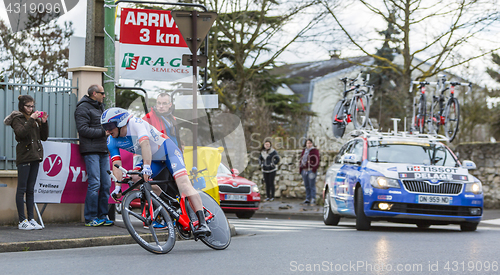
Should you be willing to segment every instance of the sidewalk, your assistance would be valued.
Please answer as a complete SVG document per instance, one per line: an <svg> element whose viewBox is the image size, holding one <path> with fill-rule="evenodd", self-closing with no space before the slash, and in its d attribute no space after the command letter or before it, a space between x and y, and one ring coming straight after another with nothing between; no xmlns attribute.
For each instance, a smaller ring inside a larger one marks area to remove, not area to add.
<svg viewBox="0 0 500 275"><path fill-rule="evenodd" d="M112 226L86 227L81 223L45 224L44 230L36 230L28 231L20 230L15 226L0 226L0 252L12 252L42 250L87 247L126 244L134 244L135 242L130 236L122 221L118 221ZM301 200L292 200L288 199L282 200L278 199L272 202L262 202L260 209L255 215L255 217L289 218L296 216L302 219L313 218L318 220L322 219L322 206L306 206L300 205ZM232 235L236 235L235 227L230 224Z"/></svg>
<svg viewBox="0 0 500 275"><path fill-rule="evenodd" d="M85 247L114 245L127 244L135 244L135 242L131 237L121 221L117 221L114 226L85 227L83 223L45 224L45 229L28 231L20 230L15 226L0 226L0 252L14 252ZM309 206L301 204L302 200L292 199L277 199L272 202L262 202L254 217L259 218L263 217L289 219L305 219L322 220L323 206ZM500 226L500 210L485 210L482 221L479 226L497 227ZM229 219L232 236L236 235L235 227L231 224L231 219ZM230 213L228 216L233 217Z"/></svg>

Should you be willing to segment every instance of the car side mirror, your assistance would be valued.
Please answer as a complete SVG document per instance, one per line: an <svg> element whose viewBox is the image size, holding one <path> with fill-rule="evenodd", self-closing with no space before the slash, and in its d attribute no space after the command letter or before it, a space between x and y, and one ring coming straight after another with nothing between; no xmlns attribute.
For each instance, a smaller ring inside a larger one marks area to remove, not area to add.
<svg viewBox="0 0 500 275"><path fill-rule="evenodd" d="M344 163L355 164L361 163L360 162L360 160L359 160L357 155L355 154L345 154L343 157L343 159Z"/></svg>
<svg viewBox="0 0 500 275"><path fill-rule="evenodd" d="M239 175L239 171L235 168L231 169L231 171L234 176L238 176Z"/></svg>
<svg viewBox="0 0 500 275"><path fill-rule="evenodd" d="M472 161L468 160L464 160L462 164L463 164L463 167L469 170L473 170L477 169L477 168L476 164Z"/></svg>

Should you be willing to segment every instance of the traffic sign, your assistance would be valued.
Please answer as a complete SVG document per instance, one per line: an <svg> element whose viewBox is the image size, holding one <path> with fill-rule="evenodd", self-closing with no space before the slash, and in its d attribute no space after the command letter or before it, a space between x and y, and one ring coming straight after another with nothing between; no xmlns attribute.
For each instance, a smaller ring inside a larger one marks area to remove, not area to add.
<svg viewBox="0 0 500 275"><path fill-rule="evenodd" d="M192 53L196 52L199 48L203 40L208 33L217 16L217 12L196 12L197 16L196 21L196 37L197 38L193 39L193 21L192 17L193 15L193 11L171 11L171 15L174 19L177 26ZM197 43L192 43L194 39Z"/></svg>

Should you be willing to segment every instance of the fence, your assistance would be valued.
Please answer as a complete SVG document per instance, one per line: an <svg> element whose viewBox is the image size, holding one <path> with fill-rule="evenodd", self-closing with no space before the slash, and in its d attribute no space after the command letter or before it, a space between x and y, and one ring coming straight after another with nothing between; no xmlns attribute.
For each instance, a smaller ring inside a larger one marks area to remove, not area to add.
<svg viewBox="0 0 500 275"><path fill-rule="evenodd" d="M49 139L55 140L62 139L73 139L77 138L77 132L74 117L74 112L76 108L77 98L76 94L72 93L72 89L79 89L76 87L71 87L71 80L60 80L55 83L50 83L46 85L42 85L30 83L16 83L15 79L11 81L5 77L4 82L0 82L0 118L4 119L7 116L14 110L18 110L18 96L27 94L33 97L36 105L35 109L49 113L48 121L49 125ZM11 127L4 124L0 129L0 170L12 170L16 169L15 161L16 157L16 147L17 143L15 139L14 133Z"/></svg>

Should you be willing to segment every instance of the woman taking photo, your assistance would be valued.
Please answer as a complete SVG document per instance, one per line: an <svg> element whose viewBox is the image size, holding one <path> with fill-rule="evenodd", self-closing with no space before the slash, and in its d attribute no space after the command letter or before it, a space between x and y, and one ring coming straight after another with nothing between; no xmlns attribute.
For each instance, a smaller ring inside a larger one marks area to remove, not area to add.
<svg viewBox="0 0 500 275"><path fill-rule="evenodd" d="M270 141L266 140L263 145L259 159L259 163L261 167L266 187L266 193L267 197L264 201L273 201L274 199L275 188L274 183L275 178L277 169L277 165L280 160L280 158L276 150L272 148L272 145Z"/></svg>
<svg viewBox="0 0 500 275"><path fill-rule="evenodd" d="M18 143L16 149L16 162L18 174L18 183L16 197L16 203L19 219L19 223L18 228L24 230L43 229L34 219L34 188L39 168L39 164L43 159L43 149L41 140L45 141L48 137L48 125L47 120L48 114L45 112L36 111L34 99L28 95L20 95L18 98L19 102L18 107L19 111L13 111L10 115L5 118L4 123L12 127L15 134L15 138ZM25 200L28 217L25 216L24 208Z"/></svg>

